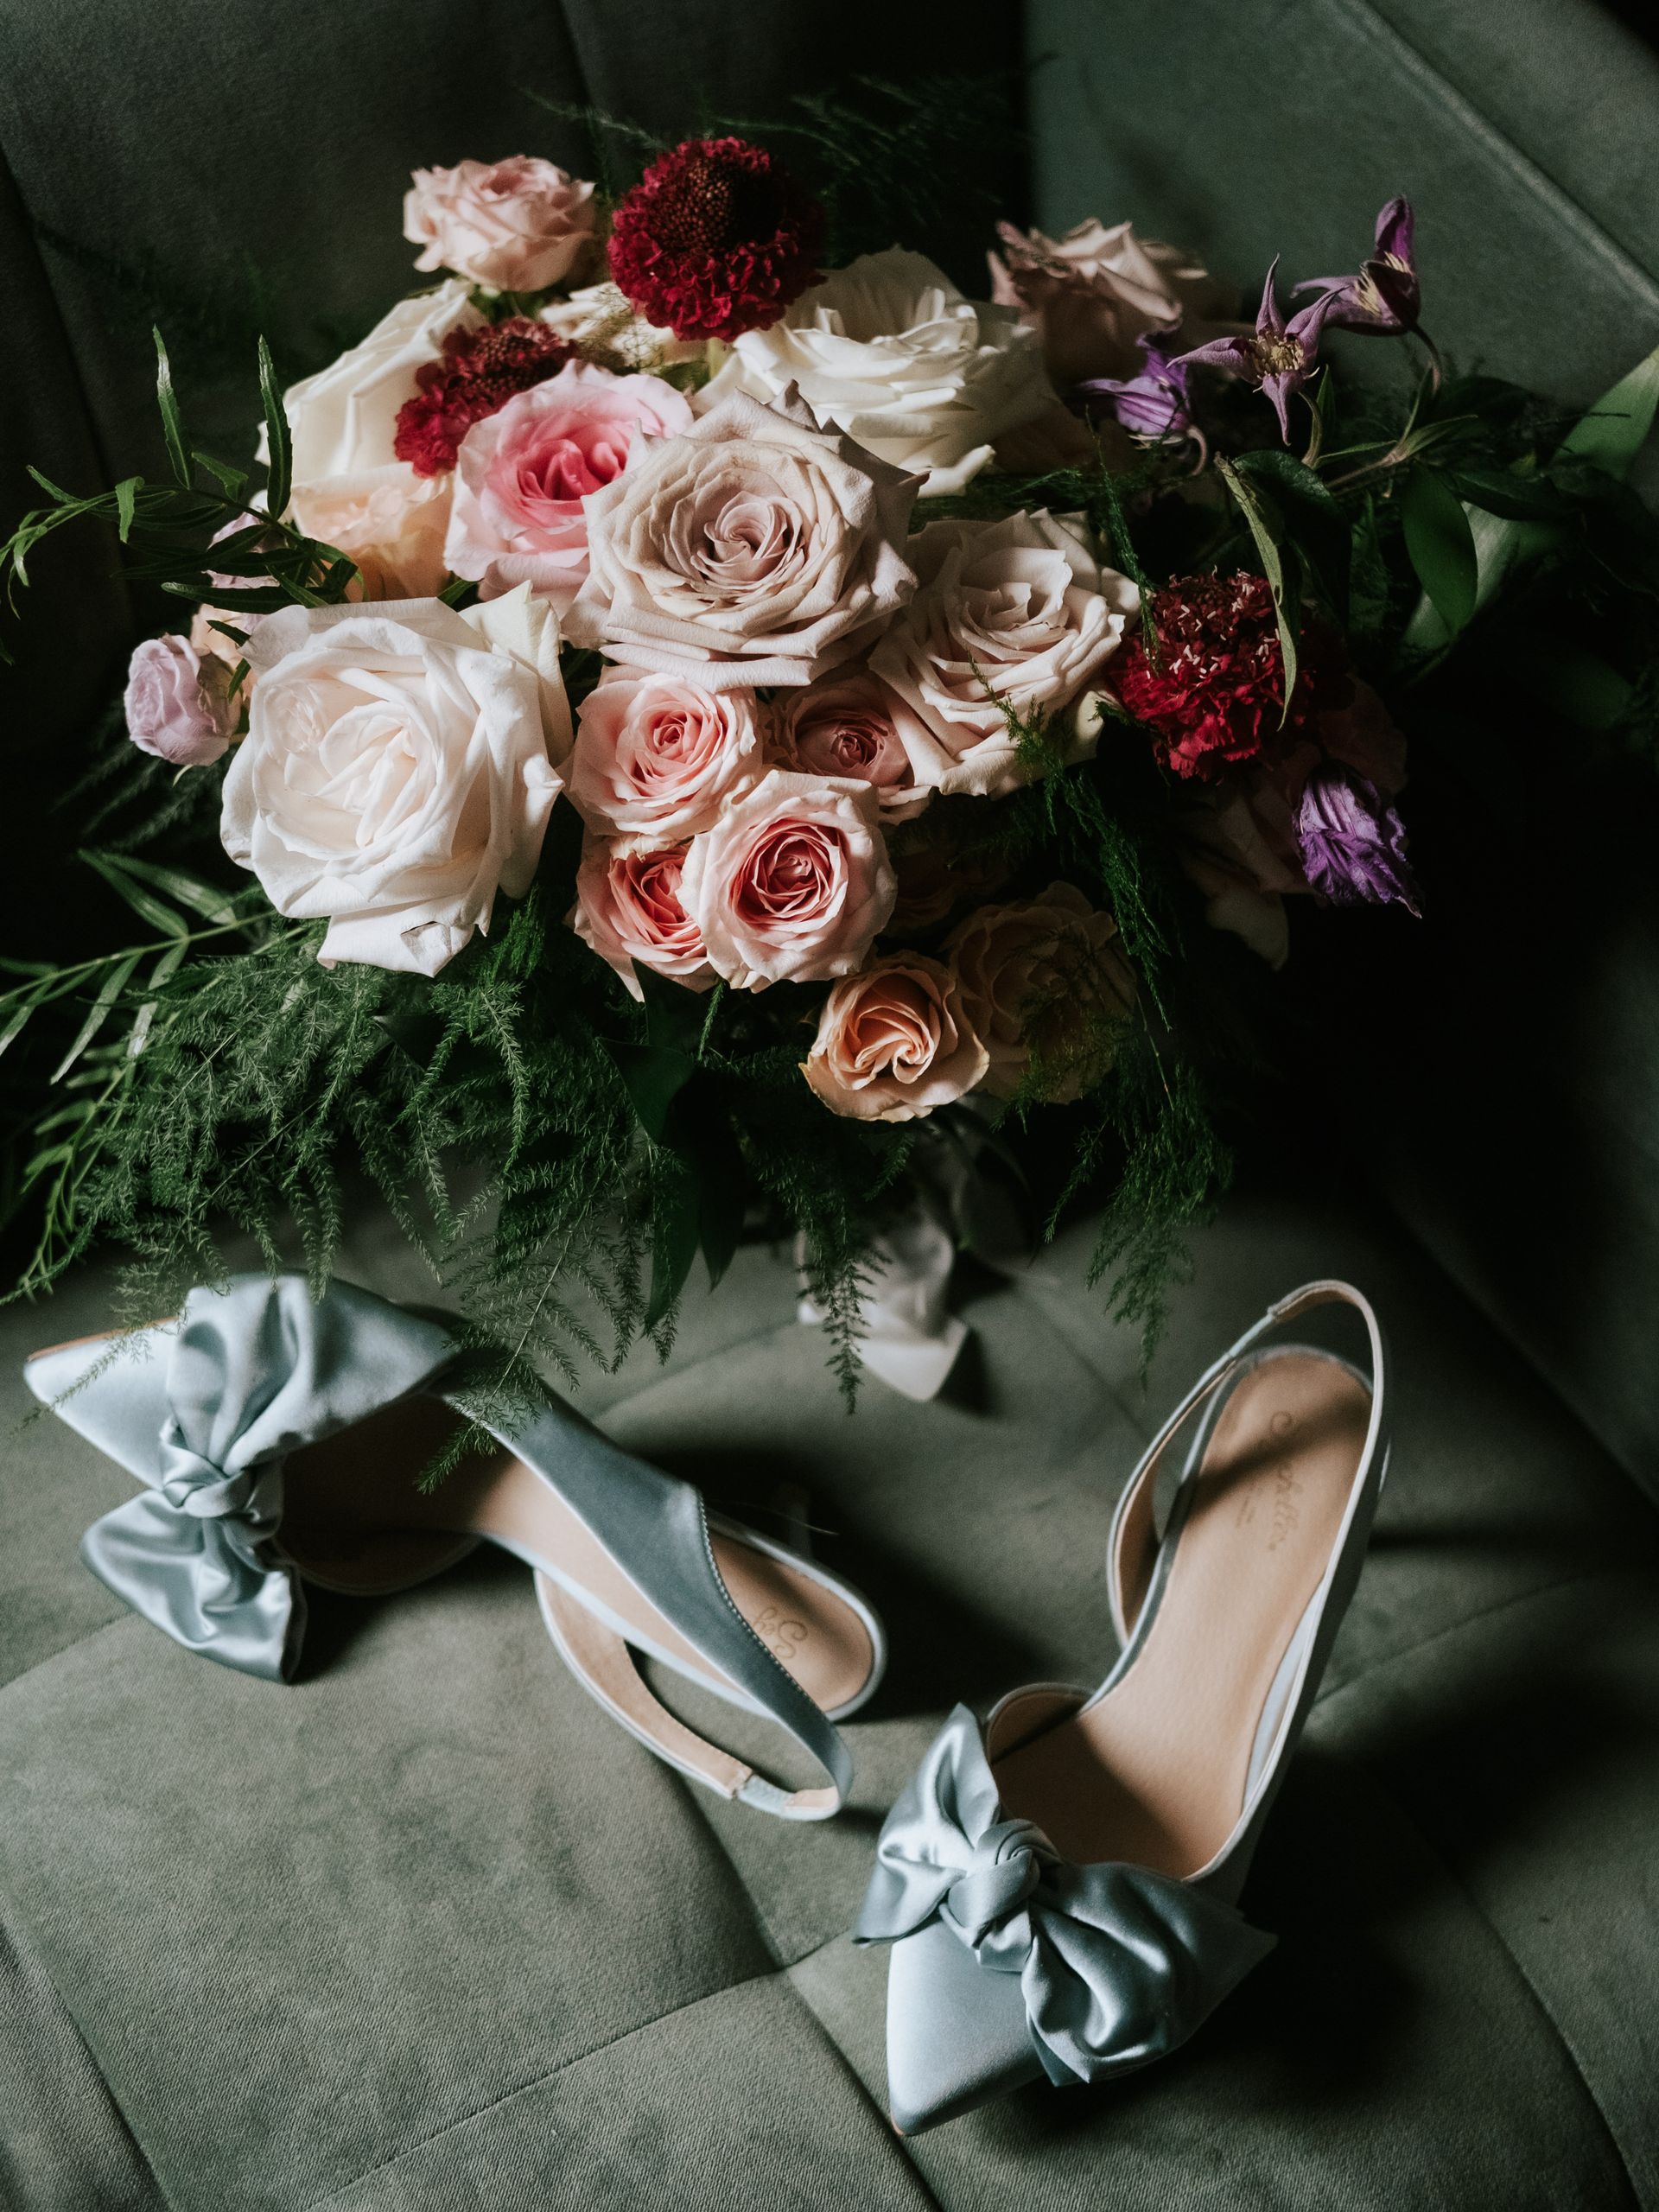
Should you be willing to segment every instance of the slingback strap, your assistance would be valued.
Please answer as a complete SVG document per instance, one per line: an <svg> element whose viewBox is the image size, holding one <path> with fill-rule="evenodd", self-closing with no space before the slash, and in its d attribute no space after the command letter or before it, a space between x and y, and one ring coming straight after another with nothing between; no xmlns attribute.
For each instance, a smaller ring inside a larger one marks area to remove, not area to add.
<svg viewBox="0 0 1659 2212"><path fill-rule="evenodd" d="M668 1764L727 1798L758 1805L780 1817L806 1821L830 1817L840 1808L840 1784L787 1792L690 1728L659 1701L639 1672L633 1651L624 1638L548 1576L537 1573L537 1598L554 1645L582 1684L616 1720Z"/></svg>
<svg viewBox="0 0 1659 2212"><path fill-rule="evenodd" d="M1195 1411L1215 1394L1264 1338L1277 1328L1325 1305L1345 1303L1354 1307L1364 1320L1368 1332L1371 1376L1371 1412L1362 1464L1370 1465L1382 1434L1387 1379L1387 1350L1380 1325L1370 1302L1353 1286L1334 1279L1307 1283L1272 1306L1198 1379L1160 1427L1118 1500L1109 1535L1109 1593L1115 1627L1121 1643L1127 1645L1153 1585L1161 1540L1154 1523L1154 1494L1164 1452Z"/></svg>

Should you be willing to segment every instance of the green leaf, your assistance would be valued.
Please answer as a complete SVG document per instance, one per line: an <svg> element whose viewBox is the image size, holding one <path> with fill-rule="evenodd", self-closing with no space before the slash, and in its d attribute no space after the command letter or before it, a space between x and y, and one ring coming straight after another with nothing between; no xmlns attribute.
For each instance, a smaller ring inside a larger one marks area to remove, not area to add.
<svg viewBox="0 0 1659 2212"><path fill-rule="evenodd" d="M1508 470L1458 469L1446 473L1446 480L1459 499L1485 512L1510 521L1547 520L1566 518L1571 512L1571 505L1546 477L1527 477Z"/></svg>
<svg viewBox="0 0 1659 2212"><path fill-rule="evenodd" d="M1554 712L1578 728L1599 731L1611 729L1622 721L1632 705L1636 688L1617 668L1596 653L1576 646L1549 646L1507 655L1506 674L1523 686L1529 702Z"/></svg>
<svg viewBox="0 0 1659 2212"><path fill-rule="evenodd" d="M117 519L118 537L122 543L128 543L135 512L137 491L142 486L143 479L135 476L123 480L115 486L113 495L117 504Z"/></svg>
<svg viewBox="0 0 1659 2212"><path fill-rule="evenodd" d="M159 328L152 329L157 358L156 392L168 458L175 479L180 485L189 489L193 481L192 466L167 350Z"/></svg>
<svg viewBox="0 0 1659 2212"><path fill-rule="evenodd" d="M1419 581L1450 638L1456 638L1476 612L1479 569L1469 516L1442 474L1420 467L1408 475L1400 501L1406 548Z"/></svg>
<svg viewBox="0 0 1659 2212"><path fill-rule="evenodd" d="M1255 544L1273 596L1284 673L1281 728L1286 721L1298 672L1297 638L1300 627L1300 579L1294 552L1286 559L1284 513L1278 500L1259 483L1246 480L1227 459L1217 456L1217 467L1233 493Z"/></svg>
<svg viewBox="0 0 1659 2212"><path fill-rule="evenodd" d="M78 1034L50 1079L54 1084L61 1081L94 1039L116 1001L130 981L141 957L137 951L125 956L112 965Z"/></svg>
<svg viewBox="0 0 1659 2212"><path fill-rule="evenodd" d="M606 1048L617 1068L641 1128L653 1144L664 1142L669 1109L696 1067L690 1054L672 1047L606 1040Z"/></svg>
<svg viewBox="0 0 1659 2212"><path fill-rule="evenodd" d="M665 1319L683 1288L699 1248L701 1213L699 1177L685 1154L671 1154L672 1173L654 1179L652 1205L652 1270L650 1293L643 1319L648 1332Z"/></svg>
<svg viewBox="0 0 1659 2212"><path fill-rule="evenodd" d="M1351 530L1332 493L1313 469L1284 449L1266 448L1241 454L1234 465L1238 474L1269 488L1280 505L1286 531L1303 556L1312 579L1338 623L1345 628L1348 619L1352 547Z"/></svg>
<svg viewBox="0 0 1659 2212"><path fill-rule="evenodd" d="M141 918L168 936L187 935L188 926L181 915L152 894L135 875L128 872L124 856L86 849L77 855L103 877Z"/></svg>
<svg viewBox="0 0 1659 2212"><path fill-rule="evenodd" d="M645 1013L647 1039L652 1045L680 1052L696 1058L700 1048L706 1005L704 998L681 982L636 965L635 976L642 992Z"/></svg>
<svg viewBox="0 0 1659 2212"><path fill-rule="evenodd" d="M1590 461L1619 480L1626 474L1651 430L1659 401L1659 346L1617 383L1567 433L1557 451Z"/></svg>
<svg viewBox="0 0 1659 2212"><path fill-rule="evenodd" d="M35 1011L38 1001L27 998L14 1012L3 1029L0 1031L0 1054L3 1054L20 1033Z"/></svg>
<svg viewBox="0 0 1659 2212"><path fill-rule="evenodd" d="M124 853L116 862L123 872L173 899L176 903L214 923L229 924L238 920L232 893L182 868L148 861Z"/></svg>
<svg viewBox="0 0 1659 2212"><path fill-rule="evenodd" d="M230 499L238 502L243 497L248 485L248 478L245 473L220 461L200 448L193 448L194 460L212 476Z"/></svg>
<svg viewBox="0 0 1659 2212"><path fill-rule="evenodd" d="M258 377L267 434L269 454L266 507L273 518L280 519L288 507L292 484L292 448L290 431L270 352L263 334L258 340Z"/></svg>

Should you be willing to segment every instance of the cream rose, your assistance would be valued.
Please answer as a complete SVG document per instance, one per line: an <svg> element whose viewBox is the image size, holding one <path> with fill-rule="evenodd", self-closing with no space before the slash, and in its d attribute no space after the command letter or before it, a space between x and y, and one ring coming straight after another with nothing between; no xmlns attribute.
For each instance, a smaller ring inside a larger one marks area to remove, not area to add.
<svg viewBox="0 0 1659 2212"><path fill-rule="evenodd" d="M580 708L569 789L572 799L588 823L607 835L654 846L677 842L712 827L728 802L753 786L765 771L761 710L753 691L709 692L679 676L637 676L616 671L601 681Z"/></svg>
<svg viewBox="0 0 1659 2212"><path fill-rule="evenodd" d="M908 545L921 584L917 595L874 650L869 664L915 711L905 731L917 779L945 791L1001 796L1029 778L1000 702L1022 719L1056 718L1072 707L1120 643L1140 596L1129 580L1099 563L1086 545L1081 522L1038 511L988 522L942 522L927 524ZM1099 719L1073 716L1052 730L1071 760L1093 753Z"/></svg>
<svg viewBox="0 0 1659 2212"><path fill-rule="evenodd" d="M576 886L577 897L568 919L574 931L613 967L637 1001L644 995L634 969L641 966L702 992L710 988L717 978L696 923L685 912L680 892L688 848L626 849L590 831L585 838Z"/></svg>
<svg viewBox="0 0 1659 2212"><path fill-rule="evenodd" d="M382 609L346 606L282 609L265 619L245 650L258 675L246 736L225 779L221 836L231 857L256 874L279 912L330 923L318 957L434 975L490 921L495 892L522 897L532 880L569 743L569 719L559 671L557 622L523 590L461 614L431 599Z"/></svg>
<svg viewBox="0 0 1659 2212"><path fill-rule="evenodd" d="M685 674L709 689L800 684L860 652L912 592L915 580L901 549L915 487L905 474L817 423L810 411L791 393L771 407L739 395L712 410L686 435L636 442L624 474L587 500L589 574L569 614L567 635L635 667Z"/></svg>
<svg viewBox="0 0 1659 2212"><path fill-rule="evenodd" d="M518 156L491 162L466 159L452 168L416 169L404 202L404 237L423 249L414 265L422 271L451 269L474 283L505 291L539 291L567 276L593 238L595 222L593 183L576 180L543 158Z"/></svg>
<svg viewBox="0 0 1659 2212"><path fill-rule="evenodd" d="M1033 900L979 908L946 942L965 1015L989 1055L981 1088L995 1097L1012 1098L1029 1080L1047 1103L1073 1100L1106 1075L1115 1057L1117 1029L1134 1008L1134 976L1122 955L1115 921L1071 885L1058 881Z"/></svg>
<svg viewBox="0 0 1659 2212"><path fill-rule="evenodd" d="M1004 254L989 256L994 301L1018 312L1039 338L1050 374L1062 391L1088 378L1131 378L1142 368L1136 341L1142 336L1185 323L1186 341L1193 346L1231 327L1213 320L1227 309L1227 292L1178 247L1137 238L1129 222L1109 226L1090 219L1055 240L1037 231L1023 234L1007 222L998 226Z"/></svg>
<svg viewBox="0 0 1659 2212"><path fill-rule="evenodd" d="M992 461L994 441L1052 407L1056 397L1043 365L1040 340L1007 308L969 301L926 257L896 247L857 259L802 295L779 321L737 338L728 359L704 391L703 404L715 404L740 391L761 400L774 399L793 384L817 416L896 466L925 475L924 497L955 493Z"/></svg>
<svg viewBox="0 0 1659 2212"><path fill-rule="evenodd" d="M869 784L877 791L884 820L908 820L922 810L933 795L931 788L917 782L901 728L913 716L906 703L868 668L836 670L804 688L785 692L776 704L768 747L773 764L798 773L830 779L846 779Z"/></svg>
<svg viewBox="0 0 1659 2212"><path fill-rule="evenodd" d="M468 285L454 279L436 291L398 304L360 345L349 350L328 368L293 385L283 397L293 444L292 518L302 531L338 548L359 565L368 598L423 596L435 593L444 582L443 542L449 514L451 480L448 474L423 479L394 454L397 410L416 394L416 371L442 356L443 339L453 330L475 328L485 320L470 302Z"/></svg>
<svg viewBox="0 0 1659 2212"><path fill-rule="evenodd" d="M442 557L454 575L480 582L481 595L489 599L524 581L562 613L568 609L588 571L587 499L621 474L636 435L677 434L690 429L693 418L687 400L670 385L650 376L618 376L585 361L574 361L472 426L458 449L454 500Z"/></svg>
<svg viewBox="0 0 1659 2212"><path fill-rule="evenodd" d="M714 829L693 840L680 887L683 906L699 928L715 971L736 987L758 990L778 980L827 980L855 971L893 905L894 880L879 825L879 802L871 786L843 783L834 785L773 770L748 794L727 809Z"/></svg>
<svg viewBox="0 0 1659 2212"><path fill-rule="evenodd" d="M892 1122L918 1119L972 1090L988 1071L988 1056L963 1012L959 981L942 963L916 952L887 956L834 986L822 1012L817 1036L802 1071L810 1086L834 1111L846 1116Z"/></svg>

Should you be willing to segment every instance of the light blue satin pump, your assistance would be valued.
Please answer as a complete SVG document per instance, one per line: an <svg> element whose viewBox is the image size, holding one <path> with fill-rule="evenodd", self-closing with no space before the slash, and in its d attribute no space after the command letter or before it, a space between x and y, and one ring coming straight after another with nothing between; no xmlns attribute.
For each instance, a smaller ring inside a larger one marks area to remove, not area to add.
<svg viewBox="0 0 1659 2212"><path fill-rule="evenodd" d="M86 1564L119 1597L187 1649L270 1681L293 1675L305 1632L305 1583L365 1594L402 1587L443 1570L481 1538L499 1543L531 1565L548 1630L579 1681L634 1735L685 1776L785 1819L820 1820L836 1810L850 1782L850 1760L835 1725L874 1693L885 1665L885 1639L876 1616L852 1586L785 1547L706 1511L699 1492L626 1453L564 1404L551 1405L425 1495L416 1478L461 1416L444 1392L458 1348L442 1323L338 1281L314 1302L302 1277L249 1275L190 1294L179 1319L37 1354L24 1371L35 1395L140 1482L139 1493L93 1524L82 1542ZM635 1662L641 1653L784 1730L829 1777L823 1784L791 1789L699 1735L658 1700Z"/></svg>
<svg viewBox="0 0 1659 2212"><path fill-rule="evenodd" d="M887 2053L891 2116L901 2133L918 2133L1034 2079L1062 2086L1103 2081L1175 2050L1273 1946L1237 1910L1238 1895L1357 1579L1387 1464L1385 1345L1372 1306L1348 1284L1322 1281L1282 1299L1202 1376L1161 1427L1120 1497L1109 1538L1111 1602L1122 1654L1096 1693L1040 1683L1003 1698L982 1730L959 1705L886 1822L855 1941L889 1945ZM1356 1309L1369 1335L1370 1374L1308 1345L1262 1343L1281 1325L1333 1302ZM1154 1497L1172 1444L1197 1414L1196 1430L1160 1535Z"/></svg>

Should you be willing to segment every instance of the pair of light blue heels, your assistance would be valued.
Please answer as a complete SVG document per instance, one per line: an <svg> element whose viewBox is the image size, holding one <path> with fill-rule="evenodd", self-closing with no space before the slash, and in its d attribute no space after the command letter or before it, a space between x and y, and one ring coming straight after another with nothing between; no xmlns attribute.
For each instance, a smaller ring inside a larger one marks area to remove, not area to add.
<svg viewBox="0 0 1659 2212"><path fill-rule="evenodd" d="M1344 1283L1316 1282L1279 1302L1203 1376L1160 1431L1120 1497L1109 1537L1109 1594L1122 1656L1095 1694L1046 1682L1012 1692L981 1726L959 1705L886 1822L855 1941L891 1946L887 2030L891 2113L901 2133L916 2133L1030 2080L1096 2082L1174 2050L1272 1946L1236 1910L1236 1897L1357 1575L1386 1466L1384 1346L1369 1302ZM315 1303L299 1277L241 1276L223 1291L193 1291L178 1321L44 1351L26 1370L34 1393L140 1481L140 1492L88 1530L83 1556L110 1588L186 1648L273 1681L292 1675L305 1631L305 1585L378 1593L427 1579L487 1538L530 1565L549 1633L584 1688L661 1758L706 1787L787 1820L823 1819L840 1808L852 1765L837 1729L878 1688L887 1659L881 1624L855 1589L802 1555L706 1510L699 1493L624 1452L566 1406L550 1408L424 1495L412 1479L460 1417L444 1392L456 1346L442 1323L339 1282ZM787 1788L697 1733L658 1700L636 1662L642 1653L785 1731L826 1777L817 1787ZM1264 1346L1269 1331L1330 1302L1357 1308L1369 1335L1370 1375L1306 1345ZM1154 1495L1177 1435L1198 1417L1160 1532Z"/></svg>

